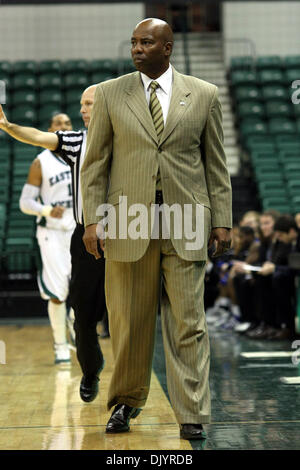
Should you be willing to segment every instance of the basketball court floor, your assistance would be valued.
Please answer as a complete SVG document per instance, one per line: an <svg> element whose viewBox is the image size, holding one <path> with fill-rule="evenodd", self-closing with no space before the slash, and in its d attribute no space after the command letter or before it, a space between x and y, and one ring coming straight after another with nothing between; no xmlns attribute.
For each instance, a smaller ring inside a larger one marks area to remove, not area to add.
<svg viewBox="0 0 300 470"><path fill-rule="evenodd" d="M211 367L210 382L212 401L212 423L205 426L208 436L206 441L188 441L180 439L178 427L168 399L160 324L159 318L157 324L157 336L150 395L146 406L137 419L131 421L131 432L122 434L105 435L105 427L111 413L106 410L106 396L113 363L110 339L100 339L106 361L106 365L101 375L99 394L93 403L83 403L78 395L81 375L74 351L71 366L53 364L52 338L48 319L34 320L19 319L13 322L1 321L0 326L0 339L5 346L5 364L0 364L0 450L197 450L255 450L300 449L300 384L288 384L282 379L300 377L300 367L294 350L290 341L277 343L250 340L231 332L210 329L211 353Z"/></svg>

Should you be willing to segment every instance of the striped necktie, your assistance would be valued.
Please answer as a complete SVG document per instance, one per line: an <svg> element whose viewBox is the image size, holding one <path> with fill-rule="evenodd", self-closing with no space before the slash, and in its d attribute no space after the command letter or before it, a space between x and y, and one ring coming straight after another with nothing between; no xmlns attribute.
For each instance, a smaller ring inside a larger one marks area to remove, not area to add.
<svg viewBox="0 0 300 470"><path fill-rule="evenodd" d="M159 101L156 94L156 90L159 86L159 85L156 81L152 81L150 85L151 89L150 99L149 106L155 128L157 133L158 139L159 141L162 134L164 127L164 122L162 109Z"/></svg>

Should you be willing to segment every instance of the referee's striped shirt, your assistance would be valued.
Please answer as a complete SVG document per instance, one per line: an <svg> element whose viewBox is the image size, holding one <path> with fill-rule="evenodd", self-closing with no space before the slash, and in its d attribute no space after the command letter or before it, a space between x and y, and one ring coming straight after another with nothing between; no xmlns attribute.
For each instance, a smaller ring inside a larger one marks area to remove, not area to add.
<svg viewBox="0 0 300 470"><path fill-rule="evenodd" d="M59 139L59 143L57 148L54 153L58 154L67 163L71 166L72 177L73 201L74 216L76 223L83 224L83 219L82 200L80 180L80 171L85 155L87 135L87 130L77 132L73 131L57 131L56 133Z"/></svg>

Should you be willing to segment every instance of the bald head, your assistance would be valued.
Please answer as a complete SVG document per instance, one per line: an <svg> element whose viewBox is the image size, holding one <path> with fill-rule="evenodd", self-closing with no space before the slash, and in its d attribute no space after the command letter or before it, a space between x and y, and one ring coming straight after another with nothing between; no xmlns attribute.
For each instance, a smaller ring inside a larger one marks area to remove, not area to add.
<svg viewBox="0 0 300 470"><path fill-rule="evenodd" d="M81 105L80 113L81 113L83 121L84 121L85 127L88 127L90 121L91 113L94 101L95 90L96 90L97 85L92 85L87 88L86 88L82 94L80 103Z"/></svg>
<svg viewBox="0 0 300 470"><path fill-rule="evenodd" d="M168 68L173 45L173 32L169 25L165 21L155 18L148 18L138 23L135 28L132 35L131 42L132 46L131 51L133 60L136 67L140 72L144 73L153 79L157 78L165 72Z"/></svg>
<svg viewBox="0 0 300 470"><path fill-rule="evenodd" d="M173 37L173 32L169 24L163 20L155 18L148 18L143 20L137 24L135 29L141 25L141 26L145 26L146 28L155 29L157 32L165 42L172 42L172 44L174 40Z"/></svg>

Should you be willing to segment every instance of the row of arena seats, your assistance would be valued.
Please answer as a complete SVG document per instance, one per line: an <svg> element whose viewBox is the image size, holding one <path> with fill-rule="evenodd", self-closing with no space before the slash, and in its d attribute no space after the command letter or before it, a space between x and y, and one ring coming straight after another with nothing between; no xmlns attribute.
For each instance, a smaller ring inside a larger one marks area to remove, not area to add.
<svg viewBox="0 0 300 470"><path fill-rule="evenodd" d="M46 129L51 115L58 112L66 111L75 122L72 127L83 127L79 111L79 104L82 91L91 84L102 82L117 77L122 74L131 72L135 70L131 59L113 60L107 59L91 61L79 60L72 60L63 62L57 61L45 61L41 62L27 61L20 61L12 63L5 61L0 63L0 80L6 83L5 111L9 120L25 125L36 126Z"/></svg>
<svg viewBox="0 0 300 470"><path fill-rule="evenodd" d="M35 272L39 265L39 252L35 238L36 224L36 218L22 213L19 208L19 200L22 188L26 180L31 163L41 149L32 147L15 141L9 142L10 146L9 148L5 146L5 140L1 134L0 143L0 252L1 272L10 275L16 273L31 273Z"/></svg>
<svg viewBox="0 0 300 470"><path fill-rule="evenodd" d="M296 91L291 85L294 80L300 79L300 56L281 57L277 56L269 56L267 57L259 57L255 60L248 57L237 57L232 59L229 74L232 103L241 146L249 156L263 209L276 209L283 213L295 213L300 211L300 104L293 103L292 94Z"/></svg>
<svg viewBox="0 0 300 470"><path fill-rule="evenodd" d="M6 94L4 108L8 119L19 124L38 127L44 130L48 129L51 116L58 112L67 112L72 120L73 128L78 129L83 127L79 105L82 92L89 85L117 77L121 74L129 73L135 70L131 59L121 60L98 60L88 61L79 59L66 61L55 60L38 62L32 61L20 61L14 62L0 61L0 81L4 81L6 85ZM39 252L35 236L36 228L36 218L22 213L19 208L19 199L22 188L26 180L31 162L41 150L18 142L8 136L0 130L0 271L10 276L18 274L34 273L39 265Z"/></svg>

